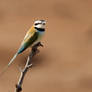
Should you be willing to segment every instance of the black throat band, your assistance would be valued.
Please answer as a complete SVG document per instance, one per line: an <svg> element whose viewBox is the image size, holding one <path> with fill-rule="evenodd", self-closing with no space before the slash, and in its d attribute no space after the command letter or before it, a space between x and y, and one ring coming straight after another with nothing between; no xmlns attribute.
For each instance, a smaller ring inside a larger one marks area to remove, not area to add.
<svg viewBox="0 0 92 92"><path fill-rule="evenodd" d="M43 28L38 28L36 27L34 28L41 32L44 32L46 30Z"/></svg>

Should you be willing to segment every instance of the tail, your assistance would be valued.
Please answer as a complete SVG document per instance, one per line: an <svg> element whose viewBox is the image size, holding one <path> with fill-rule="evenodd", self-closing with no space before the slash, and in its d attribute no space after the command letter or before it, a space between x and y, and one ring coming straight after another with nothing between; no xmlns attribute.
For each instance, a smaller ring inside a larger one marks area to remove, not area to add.
<svg viewBox="0 0 92 92"><path fill-rule="evenodd" d="M16 57L17 57L18 53L16 53L13 57L8 64L3 70L0 74L0 76L3 75L4 71L5 73L6 71L11 64L12 64Z"/></svg>
<svg viewBox="0 0 92 92"><path fill-rule="evenodd" d="M8 67L12 64L16 57L17 57L18 53L16 53L13 57L8 64Z"/></svg>

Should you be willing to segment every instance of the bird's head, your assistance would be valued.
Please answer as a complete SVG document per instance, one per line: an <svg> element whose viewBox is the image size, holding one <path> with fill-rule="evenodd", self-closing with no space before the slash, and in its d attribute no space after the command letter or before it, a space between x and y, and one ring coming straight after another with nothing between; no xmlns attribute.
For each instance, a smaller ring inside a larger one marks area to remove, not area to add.
<svg viewBox="0 0 92 92"><path fill-rule="evenodd" d="M45 29L46 21L44 20L36 20L34 23L34 27L42 29Z"/></svg>

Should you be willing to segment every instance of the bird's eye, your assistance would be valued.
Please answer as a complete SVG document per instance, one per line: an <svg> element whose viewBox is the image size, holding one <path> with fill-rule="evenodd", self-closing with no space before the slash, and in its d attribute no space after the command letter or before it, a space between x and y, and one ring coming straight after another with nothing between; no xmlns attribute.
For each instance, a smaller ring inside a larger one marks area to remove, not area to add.
<svg viewBox="0 0 92 92"><path fill-rule="evenodd" d="M45 23L42 24L45 25Z"/></svg>

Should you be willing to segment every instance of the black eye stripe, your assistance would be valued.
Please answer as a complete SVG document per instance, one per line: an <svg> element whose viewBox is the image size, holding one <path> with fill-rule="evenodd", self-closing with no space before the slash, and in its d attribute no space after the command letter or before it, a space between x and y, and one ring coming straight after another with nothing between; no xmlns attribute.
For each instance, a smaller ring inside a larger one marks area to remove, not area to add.
<svg viewBox="0 0 92 92"><path fill-rule="evenodd" d="M35 25L41 24L43 23L35 23Z"/></svg>

